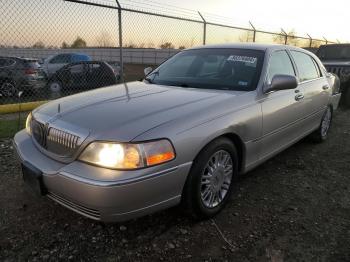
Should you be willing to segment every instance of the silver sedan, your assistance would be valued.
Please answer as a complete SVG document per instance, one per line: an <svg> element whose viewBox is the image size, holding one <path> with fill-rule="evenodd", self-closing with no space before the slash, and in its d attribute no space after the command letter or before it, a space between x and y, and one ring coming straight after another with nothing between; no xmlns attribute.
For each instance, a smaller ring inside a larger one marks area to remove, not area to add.
<svg viewBox="0 0 350 262"><path fill-rule="evenodd" d="M197 219L205 219L217 214L227 203L237 176L245 173L308 135L317 142L322 142L327 138L334 110L337 108L340 96L337 92L339 83L338 79L327 72L318 58L309 52L298 48L279 45L233 44L226 45L198 47L182 51L155 69L144 70L148 74L143 81L118 85L79 94L52 101L34 110L28 117L25 129L15 135L14 144L22 164L23 178L38 194L47 196L66 207L90 218L107 222L120 221L144 215L182 203L184 208Z"/></svg>

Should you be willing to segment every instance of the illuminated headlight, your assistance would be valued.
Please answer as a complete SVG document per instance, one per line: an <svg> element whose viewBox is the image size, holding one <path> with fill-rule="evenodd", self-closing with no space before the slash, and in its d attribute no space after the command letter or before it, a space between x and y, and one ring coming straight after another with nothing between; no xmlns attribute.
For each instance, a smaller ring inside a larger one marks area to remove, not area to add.
<svg viewBox="0 0 350 262"><path fill-rule="evenodd" d="M32 117L32 113L29 113L29 115L27 117L25 125L26 130L28 134L31 134L31 125Z"/></svg>
<svg viewBox="0 0 350 262"><path fill-rule="evenodd" d="M79 158L82 161L92 164L108 168L125 170L136 169L156 165L170 161L175 158L175 153L172 145L169 140L164 139L162 140L140 143L133 143L123 144L125 143L94 142L88 145Z"/></svg>

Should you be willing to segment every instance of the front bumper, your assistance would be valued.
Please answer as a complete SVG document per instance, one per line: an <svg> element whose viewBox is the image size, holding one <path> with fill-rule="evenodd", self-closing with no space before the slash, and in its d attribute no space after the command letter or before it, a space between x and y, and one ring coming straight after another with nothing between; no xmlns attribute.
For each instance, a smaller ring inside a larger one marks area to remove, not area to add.
<svg viewBox="0 0 350 262"><path fill-rule="evenodd" d="M102 174L107 169L101 168L97 168L86 164L78 163L84 165L83 172L92 172L90 174L82 176L77 169L76 163L66 164L56 161L48 157L38 150L32 141L31 137L24 130L16 134L14 141L14 146L21 162L26 162L40 170L43 174L43 183L47 190L47 196L66 207L92 219L99 220L106 222L114 222L127 220L155 212L175 205L180 202L183 187L191 166L191 162L162 170L151 174L147 168L143 170L144 176L140 176L140 169L137 173L137 178L132 176L133 171L112 171L116 173L113 177L123 177L123 172L128 172L127 177L130 178L121 180L115 179L112 181L91 179L94 175L97 177L101 174L96 174L96 170L100 170Z"/></svg>

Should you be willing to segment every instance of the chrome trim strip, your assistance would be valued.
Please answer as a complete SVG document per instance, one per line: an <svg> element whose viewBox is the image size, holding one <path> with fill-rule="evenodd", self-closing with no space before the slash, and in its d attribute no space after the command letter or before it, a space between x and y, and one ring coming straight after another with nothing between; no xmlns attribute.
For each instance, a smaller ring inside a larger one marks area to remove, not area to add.
<svg viewBox="0 0 350 262"><path fill-rule="evenodd" d="M128 179L116 181L102 181L89 179L78 176L64 171L61 171L57 174L67 178L81 182L86 184L95 186L106 187L121 186L142 181L170 173L182 167L189 166L187 165L192 165L192 162L188 162L183 164L182 164L165 170L150 174ZM127 172L129 171L124 171Z"/></svg>
<svg viewBox="0 0 350 262"><path fill-rule="evenodd" d="M141 208L127 212L114 214L111 216L121 216L128 215L145 210L156 206L161 205L168 202L179 199L181 199L181 195L176 195L178 196L175 196L165 200L152 205L151 205Z"/></svg>

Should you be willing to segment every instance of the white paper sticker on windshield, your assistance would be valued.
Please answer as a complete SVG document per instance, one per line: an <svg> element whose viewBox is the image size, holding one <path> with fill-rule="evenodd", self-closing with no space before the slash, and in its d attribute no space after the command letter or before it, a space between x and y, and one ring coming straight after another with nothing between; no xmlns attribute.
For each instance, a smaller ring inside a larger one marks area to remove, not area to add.
<svg viewBox="0 0 350 262"><path fill-rule="evenodd" d="M227 60L228 61L242 62L246 63L255 64L257 60L257 58L256 57L242 56L236 55L232 55L228 57Z"/></svg>

